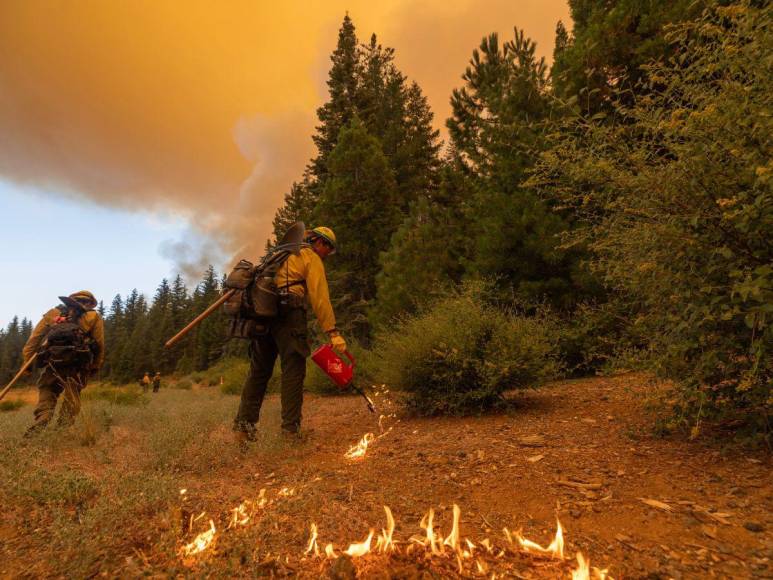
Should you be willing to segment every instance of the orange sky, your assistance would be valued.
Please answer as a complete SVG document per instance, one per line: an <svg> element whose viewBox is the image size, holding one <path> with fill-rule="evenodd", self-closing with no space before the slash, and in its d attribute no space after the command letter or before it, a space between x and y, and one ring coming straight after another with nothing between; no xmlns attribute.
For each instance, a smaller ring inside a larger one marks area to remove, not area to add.
<svg viewBox="0 0 773 580"><path fill-rule="evenodd" d="M259 251L269 233L271 218L293 179L299 178L311 153L315 110L326 98L325 83L329 61L343 14L348 10L363 41L376 31L382 43L395 48L400 68L426 91L440 127L449 113L448 99L480 38L495 30L508 39L515 24L537 41L540 54L551 55L556 20L569 21L565 0L464 0L412 2L318 1L271 3L260 0L205 1L201 0L4 0L0 5L0 176L16 183L34 185L92 202L137 210L182 212L199 231L235 231L234 237L216 236L232 252L246 242Z"/></svg>

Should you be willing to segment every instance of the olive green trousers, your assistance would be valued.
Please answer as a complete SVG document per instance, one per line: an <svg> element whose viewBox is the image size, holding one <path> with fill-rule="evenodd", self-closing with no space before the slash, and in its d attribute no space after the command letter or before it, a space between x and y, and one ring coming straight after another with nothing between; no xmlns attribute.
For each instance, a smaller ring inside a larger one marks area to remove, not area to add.
<svg viewBox="0 0 773 580"><path fill-rule="evenodd" d="M267 333L252 340L249 346L250 368L243 387L240 404L234 424L234 430L250 433L254 432L268 385L273 372L277 356L281 359L281 425L283 430L294 433L299 431L302 417L303 387L306 370L306 360L310 352L305 308L281 307L279 316L270 323Z"/></svg>
<svg viewBox="0 0 773 580"><path fill-rule="evenodd" d="M80 393L86 385L88 375L81 369L76 368L64 369L55 369L49 366L44 369L38 381L39 393L38 402L34 412L34 423L29 428L26 434L32 434L41 430L47 426L53 418L59 396L62 395L62 399L57 424L61 426L67 426L74 423L75 417L79 414L81 407Z"/></svg>

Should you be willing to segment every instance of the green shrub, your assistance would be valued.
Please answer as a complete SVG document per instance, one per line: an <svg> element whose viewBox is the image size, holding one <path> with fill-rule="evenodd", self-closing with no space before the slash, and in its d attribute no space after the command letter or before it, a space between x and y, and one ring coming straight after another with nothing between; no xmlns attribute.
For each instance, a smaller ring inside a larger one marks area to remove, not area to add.
<svg viewBox="0 0 773 580"><path fill-rule="evenodd" d="M377 336L375 349L380 355L373 360L381 381L408 393L406 404L421 415L478 413L494 408L502 401L502 393L507 390L534 387L558 374L557 354L552 342L557 332L554 324L544 315L527 316L492 306L482 299L488 285L477 282L470 283L435 302L418 314L405 318L391 330Z"/></svg>
<svg viewBox="0 0 773 580"><path fill-rule="evenodd" d="M17 410L26 404L24 400L9 400L0 402L0 411L5 412Z"/></svg>
<svg viewBox="0 0 773 580"><path fill-rule="evenodd" d="M138 386L132 385L128 385L123 387L110 387L102 386L87 388L82 391L81 399L85 401L93 401L104 400L116 405L140 405L147 404L148 400L144 395L142 389Z"/></svg>
<svg viewBox="0 0 773 580"><path fill-rule="evenodd" d="M219 386L220 390L223 394L236 395L240 395L245 377L249 369L249 361L240 358L230 357L220 361L208 371L210 386Z"/></svg>
<svg viewBox="0 0 773 580"><path fill-rule="evenodd" d="M770 21L773 10L767 3L741 2L729 8L711 2L702 17L670 29L667 37L676 47L674 58L645 65L650 91L645 98L631 100L630 94L620 94L614 114L605 119L579 119L558 135L552 148L544 154L531 180L548 200L574 215L578 228L567 237L566 244L586 246L592 253L591 267L602 276L607 286L629 302L628 316L646 341L641 351L650 369L674 383L674 426L690 427L697 435L704 420L730 422L769 437L773 397L773 246L770 242L773 226L773 116L773 82L768 61L773 37Z"/></svg>
<svg viewBox="0 0 773 580"><path fill-rule="evenodd" d="M562 320L558 341L559 357L567 375L580 376L641 367L644 363L639 359L647 342L643 336L644 331L630 315L631 307L620 297L611 294L608 302L599 304L579 303L566 320Z"/></svg>
<svg viewBox="0 0 773 580"><path fill-rule="evenodd" d="M170 383L170 387L177 389L184 390L191 390L193 385L192 381L184 378L172 383Z"/></svg>

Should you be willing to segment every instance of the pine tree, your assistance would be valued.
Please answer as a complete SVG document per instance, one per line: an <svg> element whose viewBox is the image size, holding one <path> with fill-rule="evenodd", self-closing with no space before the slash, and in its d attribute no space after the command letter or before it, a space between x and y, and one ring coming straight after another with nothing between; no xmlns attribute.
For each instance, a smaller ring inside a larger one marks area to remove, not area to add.
<svg viewBox="0 0 773 580"><path fill-rule="evenodd" d="M196 370L202 370L207 368L219 358L223 350L225 339L225 323L222 312L218 310L202 322L198 327L195 334L193 359ZM213 266L210 265L206 271L194 294L193 305L196 312L201 312L219 297L221 289L218 278Z"/></svg>
<svg viewBox="0 0 773 580"><path fill-rule="evenodd" d="M369 134L377 138L395 177L398 195L394 200L403 216L407 215L412 202L437 188L439 163L439 134L432 126L432 114L418 84L409 84L395 64L395 50L379 44L376 36L372 35L368 44L358 45L354 25L347 15L339 32L338 45L331 58L333 64L328 79L329 101L318 109L319 124L313 138L317 148L317 154L308 167L301 184L295 184L285 199L284 206L277 211L274 222L274 236L280 237L288 225L300 218L310 226L305 218L310 215L326 185L330 174L329 157L337 143L341 129L356 115L364 125Z"/></svg>
<svg viewBox="0 0 773 580"><path fill-rule="evenodd" d="M675 0L668 2L659 2L635 0L568 0L573 22L573 33L561 50L557 51L552 73L556 94L566 99L575 97L582 112L587 115L613 110L612 98L622 99L630 104L636 95L640 96L646 92L641 84L644 64L650 61L662 60L673 53L674 47L669 45L666 36L667 25L694 18L707 3L701 0Z"/></svg>
<svg viewBox="0 0 773 580"><path fill-rule="evenodd" d="M355 101L357 89L357 72L358 67L357 40L354 24L346 13L339 33L337 45L331 57L332 65L327 83L330 99L316 111L320 122L312 139L317 147L317 156L312 160L311 168L318 183L323 184L327 175L327 158L335 147L341 129L348 124L355 112Z"/></svg>
<svg viewBox="0 0 773 580"><path fill-rule="evenodd" d="M530 300L549 298L556 306L571 306L578 294L573 274L577 257L560 250L558 237L568 226L534 192L523 185L540 152L547 147L547 133L551 127L551 108L544 60L536 58L536 44L516 28L514 39L500 45L496 34L489 35L474 54L464 76L465 86L454 91L452 97L453 117L447 122L451 137L476 191L472 211L473 218L470 231L474 238L474 253L468 267L470 274L497 278L503 286L514 287L521 297Z"/></svg>
<svg viewBox="0 0 773 580"><path fill-rule="evenodd" d="M341 252L332 260L330 271L334 272L340 285L339 292L349 296L348 305L368 303L375 295L375 277L378 271L379 253L387 249L390 238L400 221L400 214L395 201L397 193L394 177L377 139L369 135L359 118L355 117L348 126L342 130L337 147L330 156L330 176L317 208L318 221L332 227L340 241ZM363 335L368 332L361 328Z"/></svg>
<svg viewBox="0 0 773 580"><path fill-rule="evenodd" d="M377 276L377 298L375 306L369 317L374 326L384 325L400 314L414 311L417 306L444 289L445 285L457 283L461 280L464 269L463 262L469 251L466 201L472 189L464 174L450 162L443 168L441 184L435 195L421 198L413 205L410 215L406 218L392 238L389 249L380 256L381 271Z"/></svg>
<svg viewBox="0 0 773 580"><path fill-rule="evenodd" d="M554 62L562 58L564 52L569 44L569 35L562 21L559 20L556 27L555 40L554 44L553 59Z"/></svg>
<svg viewBox="0 0 773 580"><path fill-rule="evenodd" d="M273 222L274 243L277 243L294 223L301 221L305 223L308 227L310 225L315 204L316 198L312 189L310 178L307 172L301 182L294 182L289 193L284 196L284 204L277 210Z"/></svg>

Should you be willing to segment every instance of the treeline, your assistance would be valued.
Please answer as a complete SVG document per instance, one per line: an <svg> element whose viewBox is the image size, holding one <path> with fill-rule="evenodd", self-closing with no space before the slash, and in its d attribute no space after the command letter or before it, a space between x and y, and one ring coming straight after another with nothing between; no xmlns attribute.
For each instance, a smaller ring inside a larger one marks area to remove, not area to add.
<svg viewBox="0 0 773 580"><path fill-rule="evenodd" d="M222 280L211 265L191 293L179 274L170 284L168 280L162 280L150 301L135 288L125 297L117 294L107 308L101 300L97 309L105 320L106 360L99 377L118 383L137 380L145 372L177 373L182 374L206 369L225 355L243 355L244 345L226 341L226 326L222 313L218 312L208 318L184 340L170 349L165 349L163 345L173 335L220 296L222 289ZM37 321L19 320L15 316L5 330L0 328L0 383L10 380L22 363L22 349ZM53 297L51 307L57 306L57 299Z"/></svg>
<svg viewBox="0 0 773 580"><path fill-rule="evenodd" d="M169 349L164 348L164 343L221 295L223 280L211 265L190 294L179 274L171 283L163 279L149 303L136 289L124 298L118 294L104 313L106 342L106 361L100 375L115 382L135 380L145 372L184 373L205 369L239 346L226 342L226 326L222 312L217 312L205 320L185 339Z"/></svg>
<svg viewBox="0 0 773 580"><path fill-rule="evenodd" d="M4 384L11 380L20 367L23 361L22 350L24 345L31 334L33 326L32 322L25 318L20 321L18 317L14 316L5 329L0 328L0 384Z"/></svg>

